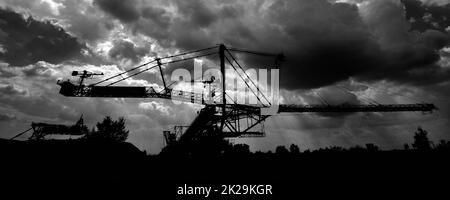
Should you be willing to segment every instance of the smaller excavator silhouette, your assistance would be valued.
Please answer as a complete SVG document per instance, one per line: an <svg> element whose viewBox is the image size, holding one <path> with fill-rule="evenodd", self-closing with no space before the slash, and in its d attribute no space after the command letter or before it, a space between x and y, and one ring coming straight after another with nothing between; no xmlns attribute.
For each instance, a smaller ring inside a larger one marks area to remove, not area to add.
<svg viewBox="0 0 450 200"><path fill-rule="evenodd" d="M31 124L31 128L25 131L18 134L9 140L13 140L28 132L32 130L33 131L31 135L28 139L34 141L45 140L45 137L49 135L59 135L80 136L84 135L88 132L88 128L84 124L83 116L81 116L79 120L73 125L52 124L46 123L40 123L32 122Z"/></svg>

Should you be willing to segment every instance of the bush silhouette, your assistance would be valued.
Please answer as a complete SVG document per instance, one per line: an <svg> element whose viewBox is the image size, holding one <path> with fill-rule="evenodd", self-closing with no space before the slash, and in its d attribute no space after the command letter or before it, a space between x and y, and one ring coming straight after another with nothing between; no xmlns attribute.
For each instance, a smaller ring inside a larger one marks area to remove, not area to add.
<svg viewBox="0 0 450 200"><path fill-rule="evenodd" d="M300 149L297 145L293 144L291 144L289 148L290 152L290 153L295 154L299 154L300 153Z"/></svg>
<svg viewBox="0 0 450 200"><path fill-rule="evenodd" d="M287 155L289 152L285 146L279 145L281 146L277 146L275 152L276 154L283 155Z"/></svg>
<svg viewBox="0 0 450 200"><path fill-rule="evenodd" d="M420 127L418 127L418 129L415 133L414 138L414 142L412 145L416 150L425 151L431 150L431 143L429 139L428 138L428 132L424 130Z"/></svg>
<svg viewBox="0 0 450 200"><path fill-rule="evenodd" d="M103 121L96 124L96 128L93 128L93 129L90 133L86 135L86 139L94 140L113 141L123 142L128 138L129 132L130 131L126 130L125 123L125 119L121 116L117 121L110 119L112 118L108 116L103 119Z"/></svg>

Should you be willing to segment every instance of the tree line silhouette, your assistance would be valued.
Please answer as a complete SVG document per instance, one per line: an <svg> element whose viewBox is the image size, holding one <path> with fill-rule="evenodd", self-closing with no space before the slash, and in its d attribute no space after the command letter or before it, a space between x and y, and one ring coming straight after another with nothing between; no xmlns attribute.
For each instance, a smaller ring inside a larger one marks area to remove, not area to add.
<svg viewBox="0 0 450 200"><path fill-rule="evenodd" d="M233 144L224 139L211 136L206 136L199 138L191 143L168 146L164 147L159 155L166 156L172 156L176 155L187 156L207 155L208 156L221 154L226 155L242 156L254 154L259 155L265 154L270 155L295 155L315 153L352 152L364 153L367 152L379 152L383 151L375 144L371 143L365 144L365 147L358 145L349 148L345 148L338 146L333 146L311 150L307 149L302 152L298 145L292 144L288 147L281 145L276 147L274 152L270 151L266 152L257 151L252 153L248 144ZM412 144L405 143L403 151L416 152L423 152L446 151L450 151L450 141L444 140L440 140L436 145L428 138L428 132L419 126L413 136L414 140Z"/></svg>
<svg viewBox="0 0 450 200"><path fill-rule="evenodd" d="M276 147L274 151L262 152L261 151L251 152L248 144L231 144L228 140L218 137L217 134L211 134L211 136L203 136L196 139L195 141L182 143L164 147L160 153L163 156L170 156L209 155L238 155L243 156L253 154L297 155L318 152L374 152L383 151L375 144L369 143L364 146L357 145L349 148L345 148L337 146L333 146L311 150L307 149L302 152L298 145L292 144L288 147L281 145ZM84 121L79 122L83 130L86 129L87 134L80 138L80 140L99 141L125 142L130 134L126 127L126 121L124 117L120 117L116 120L113 120L110 116L106 116L103 120L99 122L89 131L87 126L82 122ZM411 144L405 143L403 151L427 152L432 151L446 151L450 150L450 141L445 140L441 140L436 144L431 141L428 136L428 132L419 126L413 136L414 141Z"/></svg>

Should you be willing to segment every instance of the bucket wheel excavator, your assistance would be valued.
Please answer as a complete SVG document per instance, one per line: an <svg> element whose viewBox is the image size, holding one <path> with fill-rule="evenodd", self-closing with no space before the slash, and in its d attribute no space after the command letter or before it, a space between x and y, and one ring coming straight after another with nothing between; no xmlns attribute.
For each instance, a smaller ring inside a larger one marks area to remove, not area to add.
<svg viewBox="0 0 450 200"><path fill-rule="evenodd" d="M278 113L326 113L335 112L339 113L354 112L432 112L436 107L432 104L427 103L409 104L385 104L351 105L347 104L335 105L322 104L312 105L294 105L278 104L277 113L268 114L261 111L272 106L267 97L260 93L259 88L246 72L234 55L238 53L251 54L268 57L275 60L275 68L279 67L284 58L283 54L275 54L230 48L222 44L213 47L192 51L155 59L126 71L89 85L84 84L86 79L104 74L85 71L80 72L74 71L71 76L79 76L79 83L74 83L69 80L57 82L60 87L60 94L69 97L108 98L147 98L174 99L179 101L203 105L197 116L193 121L191 125L186 127L176 126L174 131L164 131L163 135L167 145L172 145L194 141L203 136L214 135L223 138L252 137L265 137L263 122L269 117ZM213 79L201 82L205 84L218 83L218 88L214 88L213 95L206 95L190 91L176 90L166 85L163 67L165 65L203 57L213 56L218 54L219 66L221 74L220 81ZM242 79L248 88L257 96L258 100L256 104L243 104L234 102L226 87L226 75L225 71L226 67L235 71ZM143 73L155 68L159 68L164 88L158 89L153 87L137 86L115 86L116 83Z"/></svg>

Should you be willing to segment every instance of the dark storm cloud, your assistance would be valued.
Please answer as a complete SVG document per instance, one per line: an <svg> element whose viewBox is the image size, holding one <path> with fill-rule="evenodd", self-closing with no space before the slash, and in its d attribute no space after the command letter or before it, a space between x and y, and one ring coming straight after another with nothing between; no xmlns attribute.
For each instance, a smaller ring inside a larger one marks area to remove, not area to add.
<svg viewBox="0 0 450 200"><path fill-rule="evenodd" d="M89 42L90 46L95 46L95 42L98 40L107 38L109 32L114 28L115 24L111 17L99 11L98 7L85 0L55 1L49 0L51 1L27 0L0 0L0 6L7 7L17 12L30 14L36 19L42 20L43 19L50 19L59 25L63 26L66 31L75 36L82 42Z"/></svg>
<svg viewBox="0 0 450 200"><path fill-rule="evenodd" d="M64 7L59 9L60 17L64 19L69 25L66 30L76 35L80 40L87 41L95 45L95 41L107 38L109 33L114 27L114 22L110 20L110 16L105 16L98 12L98 8L90 4L86 4L85 0L72 0L64 2Z"/></svg>
<svg viewBox="0 0 450 200"><path fill-rule="evenodd" d="M136 63L140 61L143 56L150 52L150 46L148 45L141 47L137 47L134 43L124 40L117 40L113 42L113 48L110 49L108 54L111 58L118 59L129 59Z"/></svg>
<svg viewBox="0 0 450 200"><path fill-rule="evenodd" d="M183 0L177 0L176 3L179 11L189 23L195 27L192 28L201 28L210 26L213 23L217 20L218 20L218 15L211 9L208 6L207 7L203 1Z"/></svg>
<svg viewBox="0 0 450 200"><path fill-rule="evenodd" d="M170 19L167 15L166 17L166 12L164 9L153 7L149 6L151 7L145 7L142 11L142 16L147 19L151 20L159 26L158 28L167 28L170 24Z"/></svg>
<svg viewBox="0 0 450 200"><path fill-rule="evenodd" d="M421 34L415 35L402 27L407 26L402 7L391 1L370 1L366 4L368 8L359 12L356 7L344 4L331 4L324 1L314 1L307 3L301 2L280 1L282 5L273 5L271 10L274 22L280 22L287 34L292 38L291 42L287 40L281 43L288 44L284 50L288 61L283 65L281 73L283 86L290 89L301 88L312 88L321 87L354 77L364 81L390 80L395 82L415 84L419 85L436 83L448 79L450 75L448 71L441 68L436 63L440 58L438 50L449 44L449 35L442 32L429 30ZM292 47L288 43L293 43Z"/></svg>
<svg viewBox="0 0 450 200"><path fill-rule="evenodd" d="M140 17L139 10L135 7L136 5L136 1L134 0L94 0L94 4L98 5L101 9L122 21L123 22L131 22L136 20Z"/></svg>
<svg viewBox="0 0 450 200"><path fill-rule="evenodd" d="M418 0L402 0L402 2L405 6L406 13L406 17L411 23L411 29L416 30L423 32L429 29L433 29L437 30L444 31L450 26L450 4L443 5L431 4L425 4Z"/></svg>
<svg viewBox="0 0 450 200"><path fill-rule="evenodd" d="M1 32L0 37L0 44L2 44L4 51L0 52L0 59L14 66L22 66L35 63L39 61L46 61L50 63L60 63L67 60L84 57L81 53L85 45L80 44L77 39L65 32L65 30L60 27L54 25L48 21L38 21L30 17L25 19L22 15L7 9L0 8L0 28Z"/></svg>
<svg viewBox="0 0 450 200"><path fill-rule="evenodd" d="M450 77L450 73L435 63L440 60L439 49L450 44L450 35L444 32L447 21L447 7L429 6L427 10L435 18L430 18L429 22L438 23L440 28L426 28L420 33L411 32L407 19L414 11L413 1L406 2L406 12L402 5L393 1L366 1L365 8L359 8L355 5L344 3L334 3L324 0L277 1L270 3L262 1L241 3L236 1L232 3L220 1L178 1L174 0L170 3L176 7L176 16L160 9L151 9L155 2L146 7L145 12L148 19L133 18L134 22L130 26L135 30L158 40L161 45L186 50L191 50L214 45L222 42L230 46L273 52L282 52L288 57L281 70L281 86L288 89L316 88L332 84L353 77L365 81L387 80L418 85L438 83ZM268 60L243 55L242 59L251 67L266 67ZM163 25L154 29L145 26L149 19ZM133 9L136 16L143 12L138 9ZM163 22L157 16L165 16Z"/></svg>

